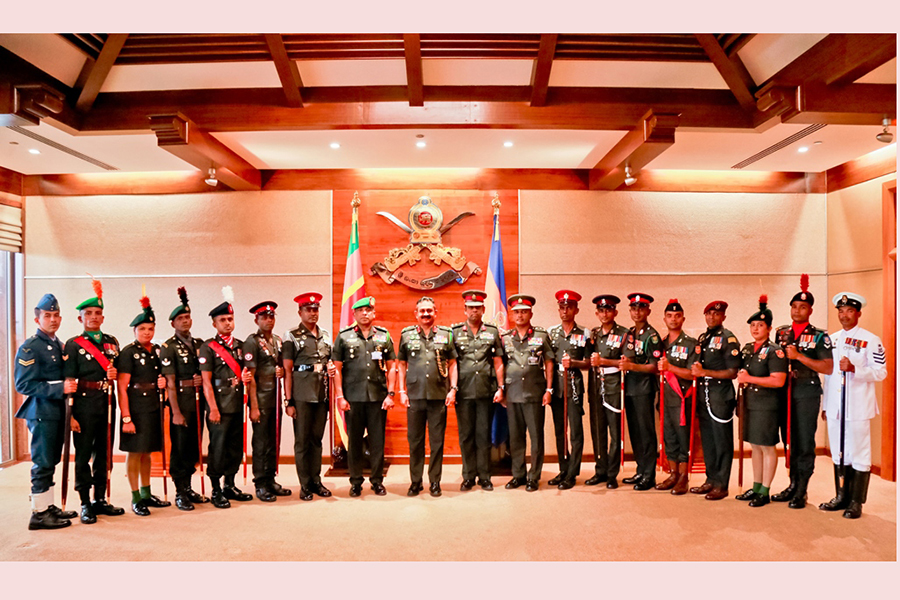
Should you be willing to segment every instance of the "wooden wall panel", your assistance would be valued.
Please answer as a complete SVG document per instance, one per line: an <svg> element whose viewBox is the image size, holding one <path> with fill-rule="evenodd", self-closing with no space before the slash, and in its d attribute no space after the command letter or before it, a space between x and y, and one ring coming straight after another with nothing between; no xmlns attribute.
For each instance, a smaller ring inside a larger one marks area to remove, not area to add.
<svg viewBox="0 0 900 600"><path fill-rule="evenodd" d="M416 300L423 295L433 296L436 303L438 325L450 325L465 319L460 293L469 288L484 289L492 230L492 192L473 190L360 190L359 224L361 253L367 293L376 298L376 323L388 328L396 343L404 326L415 324L414 309ZM483 270L460 285L454 282L440 289L426 293L411 289L398 282L389 285L368 270L375 262L382 262L392 248L407 246L410 236L376 212L388 211L406 223L409 210L421 195L428 195L442 211L445 224L464 211L472 211L476 215L463 220L443 236L442 244L461 249L467 260L475 263ZM350 234L352 190L335 190L333 197L333 330L338 331L347 249ZM498 190L502 204L500 221L508 296L516 293L518 278L518 193L514 190ZM385 456L407 457L406 415L397 398L397 407L388 413ZM445 443L445 457L459 456L458 432L454 410L449 410Z"/></svg>
<svg viewBox="0 0 900 600"><path fill-rule="evenodd" d="M17 172L0 166L0 192L4 192L18 196L23 196L23 175Z"/></svg>
<svg viewBox="0 0 900 600"><path fill-rule="evenodd" d="M826 171L828 193L842 189L892 173L896 173L897 165L896 143L832 168Z"/></svg>

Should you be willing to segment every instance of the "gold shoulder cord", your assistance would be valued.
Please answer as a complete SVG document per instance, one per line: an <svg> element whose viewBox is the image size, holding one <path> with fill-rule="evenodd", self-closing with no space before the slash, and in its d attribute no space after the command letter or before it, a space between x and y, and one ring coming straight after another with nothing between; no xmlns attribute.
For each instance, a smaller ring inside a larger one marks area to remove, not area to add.
<svg viewBox="0 0 900 600"><path fill-rule="evenodd" d="M442 379L446 379L448 374L448 366L446 362L442 364L441 359L441 351L439 348L435 348L436 362L439 374Z"/></svg>

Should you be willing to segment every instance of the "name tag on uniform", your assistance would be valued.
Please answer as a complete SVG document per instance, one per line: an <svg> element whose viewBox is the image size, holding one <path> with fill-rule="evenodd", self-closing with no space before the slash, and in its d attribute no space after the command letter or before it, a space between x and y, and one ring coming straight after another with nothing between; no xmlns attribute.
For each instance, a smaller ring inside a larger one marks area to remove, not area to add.
<svg viewBox="0 0 900 600"><path fill-rule="evenodd" d="M493 341L494 337L493 333L486 331L480 333L478 337L483 340Z"/></svg>
<svg viewBox="0 0 900 600"><path fill-rule="evenodd" d="M539 364L539 357L535 355L529 355L527 360L527 364L530 365L534 366Z"/></svg>
<svg viewBox="0 0 900 600"><path fill-rule="evenodd" d="M542 346L542 340L539 338L530 338L528 341L528 346L538 346L536 347Z"/></svg>
<svg viewBox="0 0 900 600"><path fill-rule="evenodd" d="M382 358L382 352L379 350L373 350L371 353L371 358L374 360L381 360Z"/></svg>
<svg viewBox="0 0 900 600"><path fill-rule="evenodd" d="M387 334L385 333L375 333L373 337L373 341L377 343L386 343L387 341Z"/></svg>
<svg viewBox="0 0 900 600"><path fill-rule="evenodd" d="M442 334L436 334L434 338L434 343L437 344L445 344L449 341L448 340L447 336Z"/></svg>

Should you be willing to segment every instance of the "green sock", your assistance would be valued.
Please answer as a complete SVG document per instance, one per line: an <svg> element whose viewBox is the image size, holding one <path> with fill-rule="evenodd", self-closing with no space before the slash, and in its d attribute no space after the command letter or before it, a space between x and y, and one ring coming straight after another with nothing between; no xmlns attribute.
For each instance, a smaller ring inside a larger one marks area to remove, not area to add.
<svg viewBox="0 0 900 600"><path fill-rule="evenodd" d="M761 483L757 482L754 482L752 491L756 493L759 493L762 486Z"/></svg>
<svg viewBox="0 0 900 600"><path fill-rule="evenodd" d="M151 495L150 488L150 486L142 486L140 489L140 498L143 499L149 499Z"/></svg>
<svg viewBox="0 0 900 600"><path fill-rule="evenodd" d="M137 490L133 490L135 491L132 491L132 503L135 504L139 501L141 500L141 492Z"/></svg>
<svg viewBox="0 0 900 600"><path fill-rule="evenodd" d="M758 493L762 496L768 496L769 494L770 488L768 487L762 486L760 483L760 489L759 487Z"/></svg>

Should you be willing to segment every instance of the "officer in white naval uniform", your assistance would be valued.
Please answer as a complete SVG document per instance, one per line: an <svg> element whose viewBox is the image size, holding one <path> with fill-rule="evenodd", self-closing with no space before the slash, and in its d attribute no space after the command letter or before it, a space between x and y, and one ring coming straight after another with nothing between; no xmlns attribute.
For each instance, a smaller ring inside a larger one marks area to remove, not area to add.
<svg viewBox="0 0 900 600"><path fill-rule="evenodd" d="M831 336L836 355L832 374L825 376L823 415L826 419L835 472L836 498L820 505L820 509L828 511L844 510L843 516L847 518L859 518L866 500L871 464L870 420L878 413L874 383L884 380L887 374L884 348L879 337L858 326L862 308L866 305L865 297L849 292L841 292L834 296L833 303L837 310L842 329ZM843 463L845 472L844 485L840 486L841 456L841 428L843 420ZM844 375L845 412L841 415L842 393L842 371Z"/></svg>

